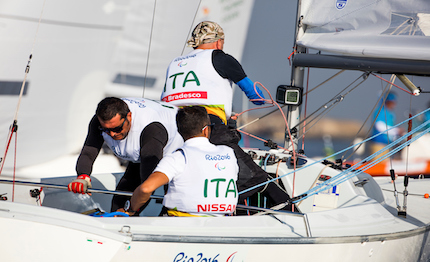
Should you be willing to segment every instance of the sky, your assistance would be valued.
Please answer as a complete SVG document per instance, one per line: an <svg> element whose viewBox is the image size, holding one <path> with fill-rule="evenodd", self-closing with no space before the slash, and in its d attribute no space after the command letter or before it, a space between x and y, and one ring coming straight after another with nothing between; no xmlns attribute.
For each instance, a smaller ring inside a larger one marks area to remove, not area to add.
<svg viewBox="0 0 430 262"><path fill-rule="evenodd" d="M293 49L295 20L296 16L296 1L256 0L253 10L246 42L241 63L250 80L261 82L270 92L275 97L277 85L290 85L291 68L288 59ZM386 83L374 76L370 76L365 82L345 97L343 101L328 113L327 117L339 119L353 119L359 121L364 121L378 100L380 94ZM324 104L340 91L361 75L361 71L346 71L338 77L309 94L307 105L307 113L312 112ZM399 121L407 116L410 110L417 112L426 109L430 99L430 94L423 93L415 98L400 89L393 87L393 91L397 94L398 100L396 114ZM310 71L309 90L338 72L338 70L311 68ZM425 91L430 91L428 78L411 76L410 80ZM236 90L233 110L240 111L241 100L238 94L241 90ZM255 114L262 115L268 111L254 110ZM397 79L394 83L402 88L406 87ZM389 79L389 75L383 75L384 79ZM248 107L255 107L250 102ZM228 37L225 44L228 45Z"/></svg>

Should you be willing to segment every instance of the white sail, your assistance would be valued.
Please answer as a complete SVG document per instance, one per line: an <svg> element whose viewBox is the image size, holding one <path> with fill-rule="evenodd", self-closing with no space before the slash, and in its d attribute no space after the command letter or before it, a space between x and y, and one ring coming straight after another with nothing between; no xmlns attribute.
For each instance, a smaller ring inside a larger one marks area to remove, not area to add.
<svg viewBox="0 0 430 262"><path fill-rule="evenodd" d="M340 0L335 1L329 0L303 0L301 11L302 21L304 28L304 34L300 35L297 42L300 46L340 54L352 56L418 60L430 60L430 53L428 49L430 42L428 35L428 21L425 17L430 13L430 2L422 0L403 1L399 0L380 0L362 1Z"/></svg>
<svg viewBox="0 0 430 262"><path fill-rule="evenodd" d="M16 0L12 1L0 1L0 36L1 40L0 65L0 136L2 155L8 129L13 120L18 101L18 96L29 55L33 50L33 58L27 80L27 89L23 97L18 116L17 168L48 161L63 155L78 151L84 141L89 120L93 114L98 101L104 96L104 87L109 78L110 58L122 29L123 19L128 1L122 1L120 6L109 0L77 1L49 1L37 0L31 1ZM11 169L13 165L14 140L6 160L4 173ZM43 10L42 21L38 23Z"/></svg>
<svg viewBox="0 0 430 262"><path fill-rule="evenodd" d="M190 52L192 48L186 47L186 42L192 30L200 21L209 20L219 23L223 28L226 34L225 51L240 60L245 42L250 18L253 5L253 1L192 0L182 1L144 1L134 0L131 5L131 9L126 18L125 29L113 60L114 69L112 73L112 83L108 84L107 94L120 97L129 96L143 97L159 100L164 85L166 70L172 59L180 55Z"/></svg>
<svg viewBox="0 0 430 262"><path fill-rule="evenodd" d="M78 153L84 141L89 120L94 113L97 104L103 97L111 95L122 97L127 96L147 97L159 100L164 83L165 74L168 64L175 57L191 50L184 46L191 31L198 22L205 20L214 20L221 24L227 35L225 51L240 59L241 57L253 5L253 1L211 1L207 0L167 1L143 1L135 0L118 2L109 0L85 1L47 1L39 0L30 2L18 0L16 1L0 1L0 31L2 51L0 55L0 61L4 61L0 68L0 107L2 114L0 118L0 142L3 152L7 139L7 132L13 120L26 65L34 43L33 58L18 116L17 169L22 169ZM12 141L2 174L10 174L14 165L14 141ZM38 20L43 10L42 19L38 30ZM73 168L68 168L69 172L73 172Z"/></svg>

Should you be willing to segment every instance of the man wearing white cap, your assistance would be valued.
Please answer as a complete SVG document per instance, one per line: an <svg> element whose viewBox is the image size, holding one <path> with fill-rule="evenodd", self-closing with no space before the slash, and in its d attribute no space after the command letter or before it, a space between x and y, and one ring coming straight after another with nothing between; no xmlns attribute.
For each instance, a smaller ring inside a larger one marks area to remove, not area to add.
<svg viewBox="0 0 430 262"><path fill-rule="evenodd" d="M233 149L237 158L240 169L238 183L239 191L264 182L271 177L256 164L251 157L238 146L240 135L236 130L235 121L229 120L232 112L232 100L233 96L232 83L236 83L253 103L257 105L264 104L264 96L259 88L254 86L253 82L248 78L239 62L233 57L223 52L224 42L224 31L217 23L209 21L203 21L196 26L188 42L188 46L193 47L193 51L186 55L175 58L170 64L167 71L164 90L161 96L162 100L177 106L201 105L205 107L214 126L210 138L211 143L218 145L227 145ZM274 205L284 202L289 198L288 194L275 183L270 183L254 190L241 195L240 201L256 192L260 192L266 195Z"/></svg>

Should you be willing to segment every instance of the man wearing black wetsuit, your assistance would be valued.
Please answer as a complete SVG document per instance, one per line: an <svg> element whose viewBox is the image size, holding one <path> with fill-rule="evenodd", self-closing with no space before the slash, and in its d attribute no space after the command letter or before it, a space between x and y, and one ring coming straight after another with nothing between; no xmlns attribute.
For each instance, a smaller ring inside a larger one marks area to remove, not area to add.
<svg viewBox="0 0 430 262"><path fill-rule="evenodd" d="M104 142L110 147L116 156L129 162L125 172L118 184L116 190L132 192L147 179L163 156L173 152L183 144L183 140L176 127L176 120L177 107L141 98L122 98L109 97L102 100L98 105L95 115L90 122L87 137L77 162L76 169L78 175L77 179L71 182L68 187L69 191L84 194L91 185L91 177L92 167ZM112 200L111 212L123 207L125 203L130 197L115 195Z"/></svg>

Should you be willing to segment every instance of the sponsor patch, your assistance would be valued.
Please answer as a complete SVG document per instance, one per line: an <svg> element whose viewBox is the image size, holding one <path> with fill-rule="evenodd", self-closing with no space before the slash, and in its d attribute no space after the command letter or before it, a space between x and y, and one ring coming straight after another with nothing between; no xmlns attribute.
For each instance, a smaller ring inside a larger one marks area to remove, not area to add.
<svg viewBox="0 0 430 262"><path fill-rule="evenodd" d="M185 99L207 99L207 92L202 92L198 91L200 92L186 92L178 93L166 96L167 97L162 98L162 101L167 102L168 102Z"/></svg>

